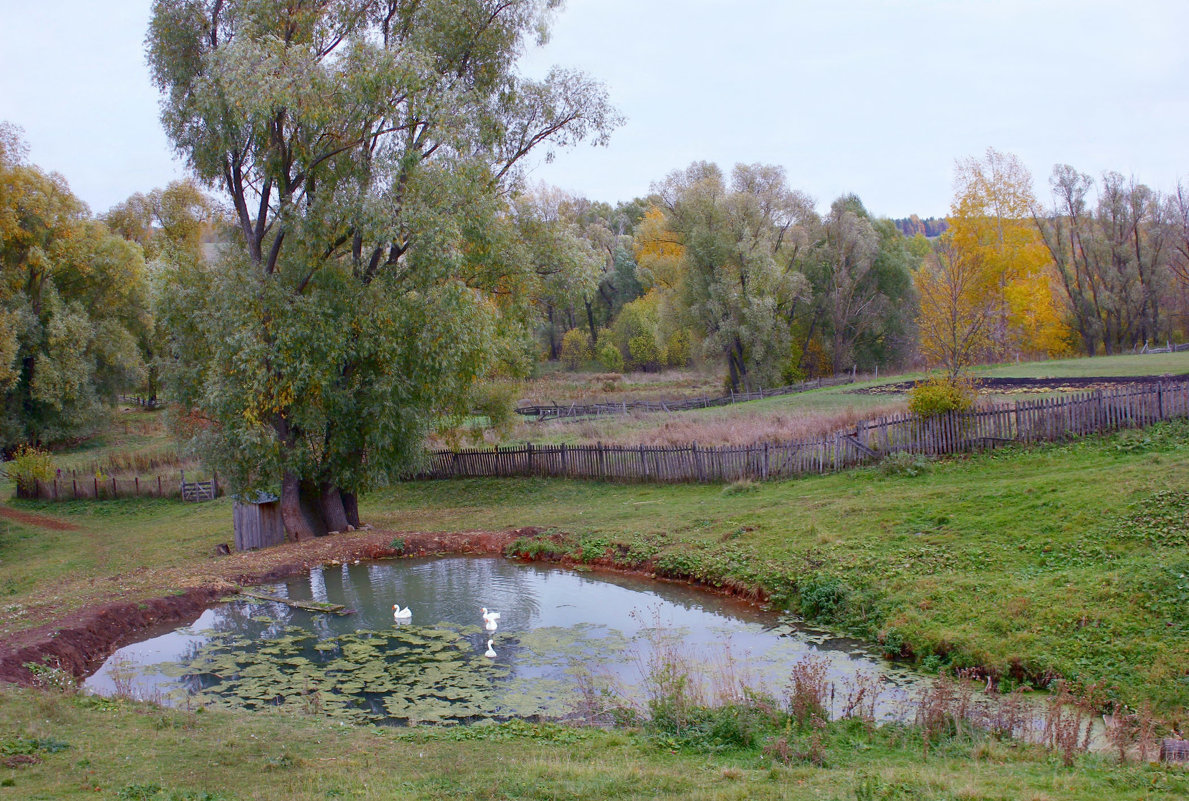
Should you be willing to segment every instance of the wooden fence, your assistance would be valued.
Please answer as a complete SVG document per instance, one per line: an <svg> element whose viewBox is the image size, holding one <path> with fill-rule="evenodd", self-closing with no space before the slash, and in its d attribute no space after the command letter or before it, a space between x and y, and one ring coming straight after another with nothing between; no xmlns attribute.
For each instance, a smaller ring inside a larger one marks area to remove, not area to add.
<svg viewBox="0 0 1189 801"><path fill-rule="evenodd" d="M614 415L624 415L634 412L674 412L716 407L808 391L814 389L852 383L855 379L851 377L812 380L782 387L745 392L732 392L727 395L676 400L646 401L623 401L615 403L578 404L560 405L556 404L519 407L515 411L521 415L534 418L538 421L554 419Z"/></svg>
<svg viewBox="0 0 1189 801"><path fill-rule="evenodd" d="M139 395L120 394L119 398L120 400L131 405L136 405L150 410L162 407L162 402L156 397L147 398Z"/></svg>
<svg viewBox="0 0 1189 801"><path fill-rule="evenodd" d="M187 482L183 473L180 480L175 476L166 478L160 475L144 477L138 476L119 478L84 474L80 476L73 471L69 474L60 474L47 481L36 480L35 486L25 488L18 484L17 497L41 500L59 501L89 499L109 499L131 497L173 497L188 501L214 500L225 489L219 485L217 475L206 481Z"/></svg>
<svg viewBox="0 0 1189 801"><path fill-rule="evenodd" d="M898 452L929 455L969 452L1016 442L1029 443L1058 440L1189 416L1189 383L1154 384L1088 392L1060 398L987 405L970 412L925 419L906 414L868 420L851 429L818 440L739 446L702 447L695 443L680 446L538 445L433 452L419 478L544 476L622 481L667 482L726 482L747 478L760 480L830 472L873 461Z"/></svg>

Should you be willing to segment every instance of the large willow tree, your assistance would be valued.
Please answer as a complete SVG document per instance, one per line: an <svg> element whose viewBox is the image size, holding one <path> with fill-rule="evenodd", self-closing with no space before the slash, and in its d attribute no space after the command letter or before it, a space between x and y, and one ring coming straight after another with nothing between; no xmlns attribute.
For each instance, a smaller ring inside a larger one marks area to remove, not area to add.
<svg viewBox="0 0 1189 801"><path fill-rule="evenodd" d="M542 82L519 76L514 66L528 39L543 36L554 0L155 0L147 44L152 73L164 96L162 118L166 131L199 178L221 191L234 212L239 235L205 277L188 276L165 306L176 323L173 391L202 455L225 472L237 490L281 484L283 517L291 537L300 538L357 523L356 493L408 471L419 455L425 432L441 415L457 409L472 379L486 368L502 331L499 297L515 290L519 261L510 255L503 191L526 154L588 139L602 141L618 121L600 86L577 73L554 69Z"/></svg>

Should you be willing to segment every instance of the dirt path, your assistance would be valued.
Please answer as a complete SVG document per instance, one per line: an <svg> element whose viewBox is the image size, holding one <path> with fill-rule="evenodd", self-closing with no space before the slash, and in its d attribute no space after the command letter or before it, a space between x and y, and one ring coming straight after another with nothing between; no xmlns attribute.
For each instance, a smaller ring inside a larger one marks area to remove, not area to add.
<svg viewBox="0 0 1189 801"><path fill-rule="evenodd" d="M361 531L256 551L227 555L158 573L151 578L160 597L129 598L114 588L108 601L81 609L53 610L49 620L36 628L20 631L0 643L0 681L29 683L32 677L26 663L58 665L81 680L116 649L135 640L139 632L154 625L177 623L195 618L203 609L243 586L274 582L305 573L315 566L399 556L419 556L454 553L499 553L517 537L535 535L537 529L525 528L497 532L483 531L444 533ZM4 516L39 526L77 528L63 521L0 507Z"/></svg>
<svg viewBox="0 0 1189 801"><path fill-rule="evenodd" d="M10 519L22 524L59 531L73 531L80 530L80 527L70 522L49 516L36 514L15 509L4 505L0 505L0 517Z"/></svg>

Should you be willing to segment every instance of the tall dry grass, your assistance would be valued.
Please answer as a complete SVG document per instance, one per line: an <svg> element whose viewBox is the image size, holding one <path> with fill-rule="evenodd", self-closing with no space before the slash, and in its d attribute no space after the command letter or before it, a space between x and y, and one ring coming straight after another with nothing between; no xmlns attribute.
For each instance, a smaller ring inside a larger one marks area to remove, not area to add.
<svg viewBox="0 0 1189 801"><path fill-rule="evenodd" d="M730 407L714 412L673 414L641 413L612 418L597 418L576 422L556 421L541 423L523 423L517 427L514 438L525 441L562 439L575 444L591 444L665 446L684 445L694 442L704 446L742 445L810 440L830 435L840 430L853 429L858 422L875 417L903 413L906 407L903 402L891 402L874 408L856 409L851 407L838 411L804 411L742 410Z"/></svg>
<svg viewBox="0 0 1189 801"><path fill-rule="evenodd" d="M652 401L723 395L721 377L688 370L667 370L655 373L577 373L561 372L544 375L524 382L521 388L521 405L538 405L578 403L605 403L631 401Z"/></svg>

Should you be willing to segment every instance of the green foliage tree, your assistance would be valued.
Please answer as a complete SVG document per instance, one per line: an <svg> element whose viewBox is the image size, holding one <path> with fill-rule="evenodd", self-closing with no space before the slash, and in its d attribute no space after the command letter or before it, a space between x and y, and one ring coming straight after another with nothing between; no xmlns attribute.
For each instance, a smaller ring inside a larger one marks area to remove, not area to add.
<svg viewBox="0 0 1189 801"><path fill-rule="evenodd" d="M904 363L911 355L915 338L913 325L916 303L911 270L921 262L890 220L873 220L857 196L849 195L837 198L823 222L811 233L814 243L805 262L805 272L812 289L812 299L799 307L800 319L794 317L794 326L801 335L802 355L816 336L828 357L830 370L835 374L855 366L866 369L879 365Z"/></svg>
<svg viewBox="0 0 1189 801"><path fill-rule="evenodd" d="M588 363L593 357L592 345L590 335L582 329L575 328L566 332L563 338L561 353L562 360L570 370L576 370Z"/></svg>
<svg viewBox="0 0 1189 801"><path fill-rule="evenodd" d="M597 357L601 366L606 370L612 372L622 372L625 366L625 362L622 354L618 348L609 340L605 340L600 345L597 352Z"/></svg>
<svg viewBox="0 0 1189 801"><path fill-rule="evenodd" d="M498 357L500 335L518 328L505 322L500 299L517 294L524 275L511 244L505 193L525 155L590 139L601 142L619 121L601 87L576 72L555 69L541 82L519 77L514 64L527 39L545 31L552 0L338 0L315 4L254 0L155 0L148 38L148 57L155 81L164 94L162 120L167 133L200 180L217 187L232 208L240 243L205 276L206 301L185 287L169 304L190 320L173 341L172 393L190 412L183 421L203 455L222 470L236 490L281 483L282 515L291 537L302 538L357 523L357 493L411 471L418 462L425 432L444 415L464 413L470 383Z"/></svg>
<svg viewBox="0 0 1189 801"><path fill-rule="evenodd" d="M703 349L724 359L730 388L776 383L783 358L789 349L789 315L809 288L801 269L801 258L807 246L806 226L814 217L809 198L788 188L783 169L765 165L736 165L729 184L716 165L697 162L686 169L672 174L656 188L669 237L653 235L653 239L665 243L652 271L659 283L680 297L680 307L701 338Z"/></svg>
<svg viewBox="0 0 1189 801"><path fill-rule="evenodd" d="M154 189L148 195L137 193L112 208L100 218L112 232L140 245L144 253L149 284L150 304L155 311L151 325L142 330L138 343L145 366L143 387L138 388L155 401L160 391L160 362L168 347L170 325L185 325L162 304L169 285L195 281L206 268L207 252L216 252L225 227L214 204L191 179L172 182L163 189Z"/></svg>
<svg viewBox="0 0 1189 801"><path fill-rule="evenodd" d="M144 264L140 249L91 218L85 205L72 194L61 175L49 174L25 162L25 149L17 128L0 124L0 323L0 449L7 450L19 443L47 443L87 434L101 416L104 402L112 400L119 391L134 387L144 371L136 341L150 325Z"/></svg>

